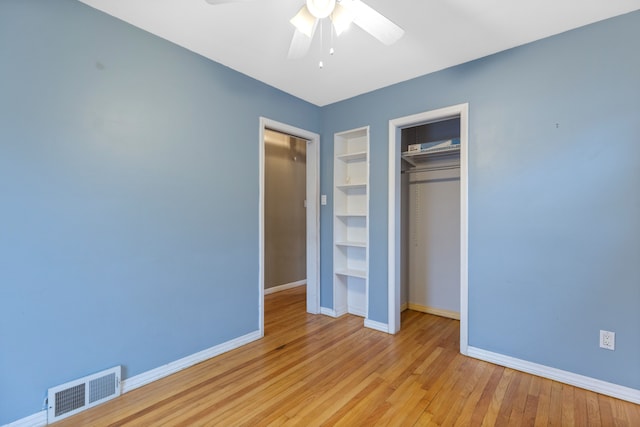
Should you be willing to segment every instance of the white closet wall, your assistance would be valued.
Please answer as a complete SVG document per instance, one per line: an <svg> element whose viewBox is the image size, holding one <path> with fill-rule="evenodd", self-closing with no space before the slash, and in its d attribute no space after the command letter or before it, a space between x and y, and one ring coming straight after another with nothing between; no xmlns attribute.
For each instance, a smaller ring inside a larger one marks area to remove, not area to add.
<svg viewBox="0 0 640 427"><path fill-rule="evenodd" d="M460 166L459 151L453 150L449 152L405 156L402 186L402 269L401 279L403 283L401 295L403 307L420 311L459 319L460 307ZM406 153L408 145L437 141L459 137L459 119L453 119L403 130L402 150Z"/></svg>
<svg viewBox="0 0 640 427"><path fill-rule="evenodd" d="M459 169L447 169L424 172L414 172L409 177L409 241L408 274L409 278L408 307L415 310L457 318L460 311L460 190ZM431 163L459 163L457 159L440 159Z"/></svg>

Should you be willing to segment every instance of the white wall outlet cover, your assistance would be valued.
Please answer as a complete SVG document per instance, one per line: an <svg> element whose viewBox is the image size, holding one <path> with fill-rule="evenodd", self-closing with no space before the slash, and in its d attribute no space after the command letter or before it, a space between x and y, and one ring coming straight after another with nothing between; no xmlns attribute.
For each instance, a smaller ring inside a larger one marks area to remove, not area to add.
<svg viewBox="0 0 640 427"><path fill-rule="evenodd" d="M608 331L600 330L600 347L606 349L611 350L615 350L615 333L610 331Z"/></svg>
<svg viewBox="0 0 640 427"><path fill-rule="evenodd" d="M326 205L327 203L327 196L325 195L321 195L321 205Z"/></svg>

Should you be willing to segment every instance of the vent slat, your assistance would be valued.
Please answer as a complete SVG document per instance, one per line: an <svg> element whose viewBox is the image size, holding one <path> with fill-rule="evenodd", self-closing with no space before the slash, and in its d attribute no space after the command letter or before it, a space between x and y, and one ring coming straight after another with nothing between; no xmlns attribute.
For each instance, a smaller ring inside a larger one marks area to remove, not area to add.
<svg viewBox="0 0 640 427"><path fill-rule="evenodd" d="M111 373L111 374L95 379L89 382L89 403L93 403L100 400L115 394L116 390L116 377L115 373Z"/></svg>
<svg viewBox="0 0 640 427"><path fill-rule="evenodd" d="M113 368L48 389L48 402L47 421L50 423L65 418L119 396L121 391L120 389L121 365Z"/></svg>
<svg viewBox="0 0 640 427"><path fill-rule="evenodd" d="M55 416L57 417L82 407L85 405L85 383L55 393Z"/></svg>

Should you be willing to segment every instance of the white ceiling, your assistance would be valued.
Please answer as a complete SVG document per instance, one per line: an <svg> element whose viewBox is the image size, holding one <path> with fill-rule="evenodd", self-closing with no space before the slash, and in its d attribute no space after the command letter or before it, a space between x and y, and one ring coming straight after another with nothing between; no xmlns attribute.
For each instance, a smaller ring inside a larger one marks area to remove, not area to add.
<svg viewBox="0 0 640 427"><path fill-rule="evenodd" d="M212 6L201 0L79 0L89 5L190 50L314 104L322 106L383 87L611 17L640 9L640 0L365 0L367 4L403 28L407 33L393 46L385 46L355 25L333 42L336 53L332 56L320 52L320 30L316 34L310 52L302 59L286 59L294 29L288 20L304 5L305 0L258 0ZM326 51L330 43L329 25L324 24L324 45ZM320 59L324 60L324 69L317 67Z"/></svg>

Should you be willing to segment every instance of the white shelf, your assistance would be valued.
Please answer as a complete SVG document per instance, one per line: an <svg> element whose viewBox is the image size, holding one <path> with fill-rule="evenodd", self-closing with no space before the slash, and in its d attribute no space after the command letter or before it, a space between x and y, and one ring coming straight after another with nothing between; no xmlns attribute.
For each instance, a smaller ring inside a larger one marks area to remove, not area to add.
<svg viewBox="0 0 640 427"><path fill-rule="evenodd" d="M368 287L368 251L369 171L369 128L360 129L334 134L334 223L333 258L334 273L333 284L334 310L339 315L349 313L367 317Z"/></svg>
<svg viewBox="0 0 640 427"><path fill-rule="evenodd" d="M336 189L337 188L344 191L360 189L366 189L368 184L364 183L356 183L354 184L340 184L336 185Z"/></svg>
<svg viewBox="0 0 640 427"><path fill-rule="evenodd" d="M354 277L364 279L368 278L367 277L367 272L363 270L347 269L340 269L342 270L337 270L336 269L335 274L345 276Z"/></svg>
<svg viewBox="0 0 640 427"><path fill-rule="evenodd" d="M336 213L335 216L338 217L343 218L358 217L362 217L366 218L368 216L367 213L361 212L363 213Z"/></svg>
<svg viewBox="0 0 640 427"><path fill-rule="evenodd" d="M350 153L337 155L336 158L343 161L347 162L357 160L365 160L367 157L367 151L358 151L360 152L356 152Z"/></svg>
<svg viewBox="0 0 640 427"><path fill-rule="evenodd" d="M417 164L427 161L432 158L442 156L449 155L460 152L460 144L444 148L427 151L417 152L402 152L402 158L406 161L414 166L417 166Z"/></svg>
<svg viewBox="0 0 640 427"><path fill-rule="evenodd" d="M367 242L353 241L338 241L334 243L336 246L355 247L366 248L367 246Z"/></svg>

